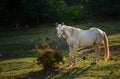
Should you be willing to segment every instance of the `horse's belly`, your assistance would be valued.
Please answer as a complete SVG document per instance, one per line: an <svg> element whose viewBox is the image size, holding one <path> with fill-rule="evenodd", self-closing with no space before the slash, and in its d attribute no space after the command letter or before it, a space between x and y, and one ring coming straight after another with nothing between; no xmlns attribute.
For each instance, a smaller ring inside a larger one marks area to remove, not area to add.
<svg viewBox="0 0 120 79"><path fill-rule="evenodd" d="M88 46L92 46L94 42L94 40L83 40L82 42L81 40L79 46L87 47Z"/></svg>

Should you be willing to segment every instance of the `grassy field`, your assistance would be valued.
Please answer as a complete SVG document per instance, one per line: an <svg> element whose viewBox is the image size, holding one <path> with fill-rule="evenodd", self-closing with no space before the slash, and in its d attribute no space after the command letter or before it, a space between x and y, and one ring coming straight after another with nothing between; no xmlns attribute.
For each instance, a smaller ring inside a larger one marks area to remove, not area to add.
<svg viewBox="0 0 120 79"><path fill-rule="evenodd" d="M16 79L20 78L27 79L29 78L34 79L119 79L120 77L120 23L119 21L117 22L103 22L91 23L87 23L67 24L69 25L83 29L88 29L91 27L97 27L106 32L108 36L111 54L110 56L110 60L108 62L104 62L103 60L104 54L103 47L101 44L101 50L102 50L100 55L99 60L97 65L90 65L91 61L92 62L94 54L93 52L94 52L92 48L84 49L80 49L80 51L78 51L77 64L77 66L72 68L73 67L65 67L65 65L61 65L61 69L60 70L55 72L49 71L42 71L41 66L39 66L33 63L33 62L36 58L36 56L32 51L32 49L36 43L37 44L40 46L41 42L46 41L54 45L53 46L54 48L56 44L54 44L56 41L55 25L50 24L37 26L36 28L24 29L22 29L22 32L20 29L14 30L16 29L12 29L6 32L1 32L0 35L0 67L1 65L3 69L0 69L0 79ZM63 41L60 47L64 52L67 55L66 58L68 57L68 48L65 44L65 40ZM88 58L84 60L82 54L87 53L85 52L90 52L90 54L86 54L86 56L84 57Z"/></svg>

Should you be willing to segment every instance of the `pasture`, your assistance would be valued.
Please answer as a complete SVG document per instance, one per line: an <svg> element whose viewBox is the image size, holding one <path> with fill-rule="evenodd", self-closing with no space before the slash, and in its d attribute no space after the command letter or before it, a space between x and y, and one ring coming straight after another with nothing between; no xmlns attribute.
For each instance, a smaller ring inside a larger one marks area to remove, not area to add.
<svg viewBox="0 0 120 79"><path fill-rule="evenodd" d="M67 25L74 26L72 27L77 27L83 29L88 29L91 27L95 27L99 28L104 31L105 31L108 36L110 51L110 60L109 60L106 62L105 63L103 59L104 57L103 44L101 44L101 51L98 63L96 64L98 65L90 65L93 59L94 53L94 52L93 48L89 47L90 48L80 48L78 49L77 58L77 66L75 67L65 67L65 65L61 65L59 70L53 71L55 72L49 71L43 71L41 67L33 63L34 60L36 59L37 55L32 52L32 50L35 45L36 44L40 46L41 46L41 42L44 41L51 43L51 45L54 49L56 45L56 35L55 28L56 28L54 24L48 24L40 25L34 28L25 29L19 30L21 29L10 29L7 31L6 32L1 29L0 30L1 31L0 36L0 66L3 68L0 68L0 79L119 79L120 77L120 23L119 21L117 22L108 22L84 23L76 23L78 24L72 23L64 23ZM59 46L59 50L60 48L64 53L65 58L67 59L68 57L69 51L65 40L63 40Z"/></svg>

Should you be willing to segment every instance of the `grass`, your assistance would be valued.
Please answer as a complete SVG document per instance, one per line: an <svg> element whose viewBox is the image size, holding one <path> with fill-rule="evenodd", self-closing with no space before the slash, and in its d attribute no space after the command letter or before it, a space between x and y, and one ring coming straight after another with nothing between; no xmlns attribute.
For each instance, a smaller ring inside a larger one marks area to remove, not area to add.
<svg viewBox="0 0 120 79"><path fill-rule="evenodd" d="M32 48L33 48L35 44L40 44L40 42L45 41L49 42L53 42L56 40L55 27L50 25L50 27L48 27L48 25L37 26L39 27L34 28L19 30L14 30L14 33L13 31L3 32L0 33L0 57L0 65L2 66L3 70L4 71L0 72L0 78L2 78L9 79L7 78L14 79L20 78L27 79L29 78L34 79L77 79L119 79L120 77L120 53L119 55L120 49L120 22L99 22L95 23L87 23L77 24L71 25L77 27L78 27L82 29L87 29L91 27L97 27L101 29L107 33L109 41L111 54L110 56L110 60L106 62L103 61L104 54L103 47L102 45L101 47L102 51L101 52L98 63L97 65L90 65L91 61L92 62L94 54L94 50L92 48L86 49L82 49L82 47L78 53L77 62L77 66L75 67L65 67L65 65L61 65L61 69L58 71L53 72L51 71L42 71L41 67L34 64L33 62L36 58L36 56L33 52L32 54ZM91 52L91 53L86 55L86 58L88 58L84 60L82 56L81 58L81 54L85 52ZM68 57L68 50L64 50L67 55L66 57Z"/></svg>
<svg viewBox="0 0 120 79"><path fill-rule="evenodd" d="M37 65L32 62L36 59L34 58L17 58L15 59L11 59L2 61L0 64L2 66L3 70L0 74L1 79L2 78L6 78L9 77L14 78L11 76L17 76L15 75L19 76L19 74L21 78L23 76L21 75L27 74L32 71L33 72L34 70L34 72L38 70L40 70L40 66Z"/></svg>
<svg viewBox="0 0 120 79"><path fill-rule="evenodd" d="M50 39L56 36L54 36L56 34L54 34L55 32L54 27L48 27L48 29L41 27L42 28L35 28L34 30L34 28L26 30L27 29L23 30L25 29L22 30L14 31L14 34L12 31L6 32L2 32L0 35L1 35L0 44L1 49L0 47L1 52L6 53L12 54L11 53L17 56L20 56L21 58L21 54L23 56L28 56L28 57L34 55L33 54L32 52L32 55L31 55L31 51L35 44L38 44L43 41L48 41L48 37ZM53 36L49 35L52 34ZM45 27L45 25L43 26ZM49 29L51 30L48 30Z"/></svg>

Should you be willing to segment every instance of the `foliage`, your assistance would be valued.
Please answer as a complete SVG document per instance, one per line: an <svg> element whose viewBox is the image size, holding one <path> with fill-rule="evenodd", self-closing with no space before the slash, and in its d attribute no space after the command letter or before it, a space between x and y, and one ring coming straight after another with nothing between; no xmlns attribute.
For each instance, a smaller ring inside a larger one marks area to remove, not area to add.
<svg viewBox="0 0 120 79"><path fill-rule="evenodd" d="M37 54L38 54L37 63L38 64L42 64L45 70L47 69L51 70L49 69L57 68L60 63L63 62L63 57L60 52L55 51L49 47L49 44L45 43L44 43L41 45L45 48L43 49L39 49L37 45L36 44L34 49L33 47L33 52Z"/></svg>
<svg viewBox="0 0 120 79"><path fill-rule="evenodd" d="M18 25L21 26L30 25L37 24L45 22L49 22L51 21L53 22L60 21L73 20L71 21L81 20L81 18L85 18L86 16L91 15L97 16L99 15L103 16L103 15L108 17L120 17L120 1L118 0L0 0L0 19L2 19L1 23L0 24L5 25L8 27L14 26L14 27Z"/></svg>
<svg viewBox="0 0 120 79"><path fill-rule="evenodd" d="M53 18L51 19L59 18L61 15L60 11L61 12L62 12L65 6L64 0L35 0L37 1L29 0L22 0L22 2L24 5L24 10L25 10L24 14L26 18L42 18L47 19L45 18L49 19ZM58 14L59 12L59 16Z"/></svg>
<svg viewBox="0 0 120 79"><path fill-rule="evenodd" d="M119 8L120 10L120 4L119 0L88 0L87 5L86 7L91 14L98 15L96 14L107 16L108 15L110 17L115 16L113 17L118 16L116 17L120 16L119 14L120 14Z"/></svg>
<svg viewBox="0 0 120 79"><path fill-rule="evenodd" d="M73 5L75 6L67 7L66 10L66 15L65 13L66 18L74 21L78 20L82 18L83 18L84 14L84 7L79 5Z"/></svg>

